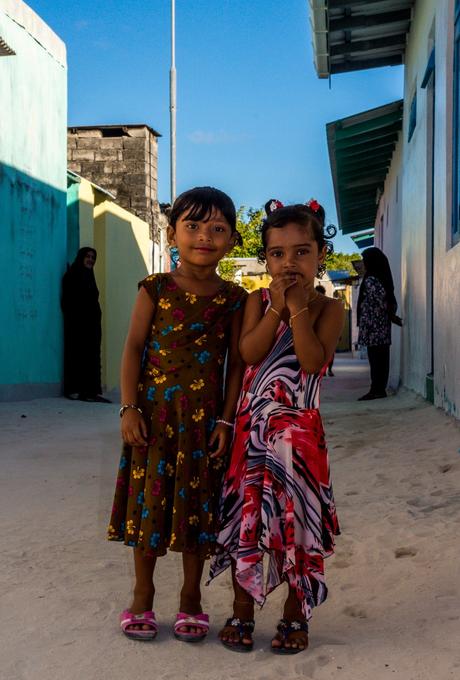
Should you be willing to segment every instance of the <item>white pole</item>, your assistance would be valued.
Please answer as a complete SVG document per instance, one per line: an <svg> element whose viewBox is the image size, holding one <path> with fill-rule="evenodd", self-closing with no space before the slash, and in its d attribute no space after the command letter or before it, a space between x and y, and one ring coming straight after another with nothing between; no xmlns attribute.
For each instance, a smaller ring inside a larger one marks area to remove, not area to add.
<svg viewBox="0 0 460 680"><path fill-rule="evenodd" d="M171 57L170 80L170 184L171 206L176 198L176 79L175 56L175 0L171 0Z"/></svg>

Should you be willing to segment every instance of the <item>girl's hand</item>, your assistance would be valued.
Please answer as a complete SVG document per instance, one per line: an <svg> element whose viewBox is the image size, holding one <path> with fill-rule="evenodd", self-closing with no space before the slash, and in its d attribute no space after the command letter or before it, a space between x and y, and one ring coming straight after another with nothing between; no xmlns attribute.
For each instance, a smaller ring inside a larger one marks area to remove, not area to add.
<svg viewBox="0 0 460 680"><path fill-rule="evenodd" d="M272 306L277 312L282 313L286 306L286 291L292 286L296 285L296 277L291 273L282 273L274 276L269 287Z"/></svg>
<svg viewBox="0 0 460 680"><path fill-rule="evenodd" d="M125 410L121 420L121 432L123 440L126 444L133 446L143 446L147 445L147 428L144 420L141 414L137 410L129 408Z"/></svg>
<svg viewBox="0 0 460 680"><path fill-rule="evenodd" d="M289 289L286 294L286 303L291 315L296 313L308 305L310 300L315 297L314 291L312 283L307 286L303 285L301 278L297 277L296 281Z"/></svg>
<svg viewBox="0 0 460 680"><path fill-rule="evenodd" d="M217 423L209 439L209 448L212 453L210 453L210 458L215 458L220 457L225 454L229 444L232 431L230 427L222 423Z"/></svg>

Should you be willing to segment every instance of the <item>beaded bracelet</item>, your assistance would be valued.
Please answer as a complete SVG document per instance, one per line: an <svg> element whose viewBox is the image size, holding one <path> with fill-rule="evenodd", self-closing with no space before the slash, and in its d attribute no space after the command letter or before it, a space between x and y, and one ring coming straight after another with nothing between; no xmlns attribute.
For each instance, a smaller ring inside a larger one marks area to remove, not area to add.
<svg viewBox="0 0 460 680"><path fill-rule="evenodd" d="M133 409L137 411L142 415L144 415L142 411L137 405L133 404L123 404L119 410L119 414L120 418L124 415L125 411L129 409Z"/></svg>
<svg viewBox="0 0 460 680"><path fill-rule="evenodd" d="M234 427L234 423L227 421L221 418L217 418L219 419L216 419L216 423L224 424L225 425L232 428Z"/></svg>

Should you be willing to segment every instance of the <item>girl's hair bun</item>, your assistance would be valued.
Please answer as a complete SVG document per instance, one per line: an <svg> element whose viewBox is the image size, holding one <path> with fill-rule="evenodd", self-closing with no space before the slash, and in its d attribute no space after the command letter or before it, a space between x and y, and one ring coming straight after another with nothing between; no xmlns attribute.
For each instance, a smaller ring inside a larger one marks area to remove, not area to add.
<svg viewBox="0 0 460 680"><path fill-rule="evenodd" d="M266 203L264 207L267 216L268 216L280 208L284 207L283 203L277 199L269 199Z"/></svg>

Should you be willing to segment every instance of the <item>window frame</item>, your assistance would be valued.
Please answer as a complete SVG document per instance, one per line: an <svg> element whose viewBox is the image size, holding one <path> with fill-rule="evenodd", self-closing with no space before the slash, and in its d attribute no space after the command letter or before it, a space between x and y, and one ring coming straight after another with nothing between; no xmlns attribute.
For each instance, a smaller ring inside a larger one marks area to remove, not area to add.
<svg viewBox="0 0 460 680"><path fill-rule="evenodd" d="M454 11L454 33L453 56L453 93L452 144L452 210L451 233L451 247L460 241L460 0L455 0Z"/></svg>

